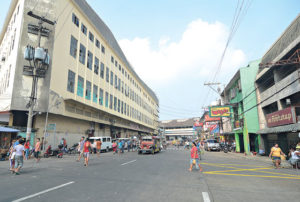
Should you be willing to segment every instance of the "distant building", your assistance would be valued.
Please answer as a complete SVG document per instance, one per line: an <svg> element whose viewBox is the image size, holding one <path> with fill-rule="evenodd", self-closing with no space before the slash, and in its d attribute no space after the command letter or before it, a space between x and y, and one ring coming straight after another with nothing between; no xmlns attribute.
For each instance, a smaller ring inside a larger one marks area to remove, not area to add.
<svg viewBox="0 0 300 202"><path fill-rule="evenodd" d="M35 28L38 24L38 20L26 14L30 11L57 23L53 26L43 22L42 26L50 32L42 34L41 47L47 49L50 56L50 65L44 77L38 78L37 95L34 111L39 113L34 113L32 129L36 137L42 137L44 132L46 112L49 112L47 141L52 144L57 144L62 137L66 138L69 145L78 141L81 136L101 136L124 137L158 133L158 112L159 102L157 96L139 77L125 56L112 32L85 0L12 0L0 37L0 123L21 128L26 128L27 118L27 104L31 93L32 77L25 74L24 70L30 66L29 62L24 59L24 51L27 45L36 46L38 37Z"/></svg>
<svg viewBox="0 0 300 202"><path fill-rule="evenodd" d="M263 140L262 145L266 153L268 154L272 146L277 142L284 152L287 153L290 147L294 146L299 140L298 134L300 130L300 72L299 68L300 62L300 14L295 19L275 42L265 54L262 59L256 79L257 93L259 120L259 124L260 130L257 132L262 135Z"/></svg>
<svg viewBox="0 0 300 202"><path fill-rule="evenodd" d="M159 126L162 131L162 133L166 138L166 140L174 140L187 138L188 139L198 138L197 133L194 127L194 124L201 118L198 118L194 117L196 118L181 119L169 120L161 121L159 122Z"/></svg>

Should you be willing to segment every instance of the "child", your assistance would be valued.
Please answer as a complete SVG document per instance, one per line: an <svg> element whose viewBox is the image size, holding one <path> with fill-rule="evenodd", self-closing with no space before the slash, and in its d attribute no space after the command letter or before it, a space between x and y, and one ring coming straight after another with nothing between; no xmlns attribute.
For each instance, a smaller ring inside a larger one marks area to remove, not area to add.
<svg viewBox="0 0 300 202"><path fill-rule="evenodd" d="M15 164L15 156L14 145L16 141L17 140L13 140L11 144L11 146L9 150L9 155L10 153L9 157L10 165L10 170L13 174L14 170Z"/></svg>

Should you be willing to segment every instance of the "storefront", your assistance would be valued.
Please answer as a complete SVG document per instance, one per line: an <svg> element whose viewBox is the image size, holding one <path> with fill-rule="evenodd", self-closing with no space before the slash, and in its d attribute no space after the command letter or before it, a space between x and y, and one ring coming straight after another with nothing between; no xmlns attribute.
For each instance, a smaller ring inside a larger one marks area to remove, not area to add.
<svg viewBox="0 0 300 202"><path fill-rule="evenodd" d="M19 131L19 130L7 127L0 127L0 148L9 148L10 144L13 139L16 139L17 135Z"/></svg>
<svg viewBox="0 0 300 202"><path fill-rule="evenodd" d="M259 130L258 133L261 134L264 141L264 147L266 154L269 154L270 150L274 145L274 144L278 143L280 148L282 149L285 154L287 154L290 148L295 146L300 139L299 137L300 127L300 123L297 123L296 112L295 114L295 109L294 107L290 107L285 109L277 111L266 116L267 120L267 126L269 127Z"/></svg>

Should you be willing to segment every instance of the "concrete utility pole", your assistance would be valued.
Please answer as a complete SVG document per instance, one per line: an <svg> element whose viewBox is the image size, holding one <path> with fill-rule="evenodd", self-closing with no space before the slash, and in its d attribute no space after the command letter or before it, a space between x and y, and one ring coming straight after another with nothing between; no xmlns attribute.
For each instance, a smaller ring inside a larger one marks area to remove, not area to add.
<svg viewBox="0 0 300 202"><path fill-rule="evenodd" d="M28 113L27 129L26 134L26 140L30 140L32 128L32 121L34 114L33 115L33 110L36 98L37 90L37 84L39 75L37 74L37 70L42 69L45 65L50 65L48 60L48 64L47 63L47 59L49 60L49 55L44 51L45 50L40 48L40 44L42 35L44 29L42 26L43 22L45 22L51 25L54 25L55 23L43 17L36 15L31 11L30 10L27 14L30 16L39 20L37 29L38 33L38 46L39 50L37 49L33 50L33 48L31 48L31 53L30 53L28 58L24 58L30 61L33 60L33 67L30 65L32 69L32 77L33 77L31 93L30 100L26 107L29 108ZM41 53L40 55L37 53Z"/></svg>

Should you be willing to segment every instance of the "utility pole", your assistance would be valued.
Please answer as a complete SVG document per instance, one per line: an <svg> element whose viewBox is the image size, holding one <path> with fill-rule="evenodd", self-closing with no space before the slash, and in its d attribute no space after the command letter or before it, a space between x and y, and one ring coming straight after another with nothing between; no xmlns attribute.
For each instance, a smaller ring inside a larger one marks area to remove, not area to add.
<svg viewBox="0 0 300 202"><path fill-rule="evenodd" d="M32 84L31 94L29 102L25 107L29 108L28 113L27 129L26 136L26 140L30 140L32 127L33 111L34 105L36 100L37 90L38 77L41 77L40 72L41 69L43 73L44 72L46 71L49 65L49 56L46 49L45 51L40 45L42 36L45 36L45 32L49 34L49 30L43 27L42 25L44 22L50 24L50 25L54 25L55 23L43 17L36 15L31 11L30 10L27 14L32 17L39 20L38 25L39 26L31 25L32 30L35 30L32 33L37 30L38 40L38 44L37 48L34 48L28 45L26 48L25 53L25 59L29 61L30 65L30 70L32 74L33 79ZM33 61L33 66L31 65L31 61Z"/></svg>

